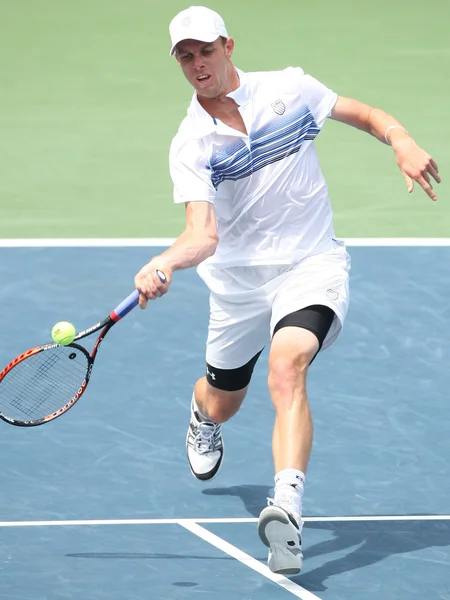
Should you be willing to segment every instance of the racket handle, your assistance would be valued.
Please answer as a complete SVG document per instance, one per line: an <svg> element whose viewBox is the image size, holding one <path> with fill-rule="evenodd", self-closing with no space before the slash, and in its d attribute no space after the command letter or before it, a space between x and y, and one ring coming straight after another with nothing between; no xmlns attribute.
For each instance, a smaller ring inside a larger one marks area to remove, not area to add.
<svg viewBox="0 0 450 600"><path fill-rule="evenodd" d="M114 321L118 321L128 314L128 313L138 305L140 292L138 290L134 290L131 294L116 307L110 314L110 318ZM159 278L162 283L166 283L167 279L165 275L162 271L158 270L156 272Z"/></svg>
<svg viewBox="0 0 450 600"><path fill-rule="evenodd" d="M162 283L166 283L167 279L164 273L161 271L157 269L156 272L156 273L158 277Z"/></svg>
<svg viewBox="0 0 450 600"><path fill-rule="evenodd" d="M110 314L110 318L114 321L118 321L128 314L128 313L138 305L139 299L139 290L134 290L131 294L116 307Z"/></svg>

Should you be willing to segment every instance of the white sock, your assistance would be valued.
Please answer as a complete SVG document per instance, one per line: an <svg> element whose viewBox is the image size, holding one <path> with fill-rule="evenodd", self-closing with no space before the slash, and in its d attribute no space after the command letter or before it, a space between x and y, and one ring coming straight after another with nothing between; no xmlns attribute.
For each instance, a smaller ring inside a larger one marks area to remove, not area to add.
<svg viewBox="0 0 450 600"><path fill-rule="evenodd" d="M275 478L274 503L280 506L292 514L300 524L302 512L302 501L304 489L305 474L299 470L289 468L276 473Z"/></svg>
<svg viewBox="0 0 450 600"><path fill-rule="evenodd" d="M204 421L213 422L210 418L201 411L196 401L194 393L193 392L192 400L194 411L196 412L198 416L200 421Z"/></svg>

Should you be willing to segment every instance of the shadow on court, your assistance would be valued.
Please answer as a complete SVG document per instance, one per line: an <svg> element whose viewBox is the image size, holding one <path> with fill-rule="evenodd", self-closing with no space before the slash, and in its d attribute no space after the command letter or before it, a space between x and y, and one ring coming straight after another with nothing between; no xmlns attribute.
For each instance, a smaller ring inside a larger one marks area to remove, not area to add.
<svg viewBox="0 0 450 600"><path fill-rule="evenodd" d="M450 546L450 521L416 521L355 521L333 522L305 522L305 540L307 545L308 530L320 530L332 533L334 539L321 542L305 547L305 572L291 579L312 592L328 590L324 583L330 577L376 564L393 555L401 555L430 548ZM272 487L256 485L238 485L204 490L203 494L215 496L236 496L241 498L248 513L256 518L265 505L265 499L272 493ZM347 550L347 554L334 560L328 561L311 571L307 571L308 559L322 556L326 561L326 555ZM440 554L435 560L442 561L449 557L447 552L444 557Z"/></svg>
<svg viewBox="0 0 450 600"><path fill-rule="evenodd" d="M230 496L239 497L242 501L246 510L251 516L258 517L263 508L267 505L267 498L271 495L273 488L266 486L251 484L253 485L240 485L217 488L211 488L203 490L202 493L209 496Z"/></svg>
<svg viewBox="0 0 450 600"><path fill-rule="evenodd" d="M332 532L334 539L319 543L307 548L305 554L306 559L353 548L348 554L335 560L329 561L323 565L292 579L312 591L322 591L328 589L323 583L330 577L375 564L393 555L401 555L430 548L450 546L450 521L417 521L388 521L318 522L306 523L306 529L318 529ZM448 561L448 552L435 557L436 562Z"/></svg>

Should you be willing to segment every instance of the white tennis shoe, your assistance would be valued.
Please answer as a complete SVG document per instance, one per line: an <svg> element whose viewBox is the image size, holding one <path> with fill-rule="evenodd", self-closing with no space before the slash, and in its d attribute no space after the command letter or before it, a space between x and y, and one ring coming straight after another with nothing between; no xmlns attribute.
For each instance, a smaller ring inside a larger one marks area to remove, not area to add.
<svg viewBox="0 0 450 600"><path fill-rule="evenodd" d="M271 571L278 574L291 575L297 574L301 571L303 559L301 543L301 531L302 523L300 517L296 518L282 507L274 505L270 505L262 510L258 522L258 534L263 544L269 547L268 566Z"/></svg>
<svg viewBox="0 0 450 600"><path fill-rule="evenodd" d="M221 432L221 426L211 421L201 420L200 416L194 406L194 401L192 401L190 422L187 434L186 441L187 457L192 474L198 479L206 481L212 479L217 473L222 463L224 447Z"/></svg>

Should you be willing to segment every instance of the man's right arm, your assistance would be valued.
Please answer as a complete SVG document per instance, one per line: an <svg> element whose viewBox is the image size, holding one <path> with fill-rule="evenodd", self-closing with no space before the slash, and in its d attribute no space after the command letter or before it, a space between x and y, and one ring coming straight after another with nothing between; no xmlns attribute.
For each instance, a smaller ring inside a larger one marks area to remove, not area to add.
<svg viewBox="0 0 450 600"><path fill-rule="evenodd" d="M158 258L167 265L172 271L196 266L210 256L214 254L219 240L217 230L213 203L204 201L186 203L186 222L185 229L170 248L161 254Z"/></svg>
<svg viewBox="0 0 450 600"><path fill-rule="evenodd" d="M213 204L206 201L186 202L186 222L184 231L176 240L173 245L161 254L155 257L139 271L135 278L135 286L141 292L139 303L141 308L145 308L149 299L154 299L161 296L167 292L171 281L173 271L196 266L214 253L219 241ZM161 282L156 271L162 271L166 277L166 282Z"/></svg>

